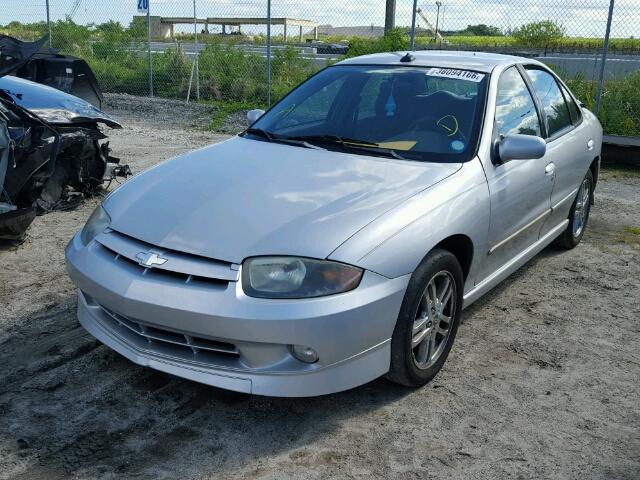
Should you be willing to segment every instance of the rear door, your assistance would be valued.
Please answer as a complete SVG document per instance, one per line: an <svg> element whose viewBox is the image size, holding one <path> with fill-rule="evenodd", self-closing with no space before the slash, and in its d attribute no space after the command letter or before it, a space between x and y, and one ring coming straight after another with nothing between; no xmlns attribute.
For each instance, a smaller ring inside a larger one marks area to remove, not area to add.
<svg viewBox="0 0 640 480"><path fill-rule="evenodd" d="M539 102L546 130L547 154L555 179L551 198L552 212L542 229L541 235L555 227L567 217L578 188L591 162L594 149L593 139L588 138L588 130L578 107L566 88L549 71L537 66L526 66L526 74L529 79L533 91Z"/></svg>
<svg viewBox="0 0 640 480"><path fill-rule="evenodd" d="M481 278L486 277L538 240L540 229L550 211L550 201L553 184L553 176L546 171L548 155L539 159L515 160L502 163L497 159L484 165L490 193L491 213L488 238L490 249L481 273ZM505 70L499 77L494 125L494 137L497 141L502 136L510 134L523 134L544 137L544 131L540 116L528 86L517 67L513 66Z"/></svg>

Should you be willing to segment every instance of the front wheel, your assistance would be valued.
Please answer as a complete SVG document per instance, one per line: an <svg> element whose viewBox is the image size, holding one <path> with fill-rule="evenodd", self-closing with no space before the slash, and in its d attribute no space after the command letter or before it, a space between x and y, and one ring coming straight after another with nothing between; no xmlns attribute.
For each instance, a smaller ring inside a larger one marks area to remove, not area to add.
<svg viewBox="0 0 640 480"><path fill-rule="evenodd" d="M461 268L455 256L446 250L436 249L427 255L410 280L392 338L390 371L387 376L391 381L408 386L421 386L433 379L442 367L454 342L461 316L462 305L463 277Z"/></svg>
<svg viewBox="0 0 640 480"><path fill-rule="evenodd" d="M567 227L563 233L556 239L556 244L567 249L571 249L578 245L583 237L588 223L589 215L593 197L594 183L592 172L589 170L583 180L575 198L568 217L569 222Z"/></svg>

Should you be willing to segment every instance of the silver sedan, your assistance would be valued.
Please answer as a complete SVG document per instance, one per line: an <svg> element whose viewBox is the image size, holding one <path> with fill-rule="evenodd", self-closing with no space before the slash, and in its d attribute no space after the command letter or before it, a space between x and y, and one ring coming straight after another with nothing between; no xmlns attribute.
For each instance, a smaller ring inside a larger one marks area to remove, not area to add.
<svg viewBox="0 0 640 480"><path fill-rule="evenodd" d="M379 54L345 60L311 77L267 111L249 111L250 127L237 137L166 161L129 181L108 196L66 248L68 271L78 289L80 322L92 335L133 362L203 383L237 391L271 396L312 396L350 389L383 375L406 386L422 386L440 371L454 342L463 310L552 242L573 249L584 235L599 169L602 132L600 124L551 70L535 60L491 54L429 51Z"/></svg>

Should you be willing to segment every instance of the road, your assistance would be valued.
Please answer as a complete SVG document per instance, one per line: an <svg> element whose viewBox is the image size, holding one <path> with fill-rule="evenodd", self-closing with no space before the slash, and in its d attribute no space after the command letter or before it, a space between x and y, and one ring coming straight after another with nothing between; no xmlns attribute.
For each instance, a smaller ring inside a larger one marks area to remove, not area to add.
<svg viewBox="0 0 640 480"><path fill-rule="evenodd" d="M552 54L554 55L537 57L537 59L550 66L554 67L564 77L573 78L579 75L583 75L585 79L598 78L601 64L601 55L591 54ZM617 78L626 76L636 71L640 70L640 55L608 55L605 67L605 78Z"/></svg>
<svg viewBox="0 0 640 480"><path fill-rule="evenodd" d="M338 60L341 56L333 54L320 54L316 53L316 49L312 47L295 47L303 58L314 61L318 67L324 67L330 60ZM267 58L267 50L266 46L246 44L229 44L228 46L239 49L243 49L247 53L258 55L264 58ZM197 52L201 52L206 46L206 44L200 44L196 45L192 43L180 43L180 46L186 55L193 55ZM170 48L175 48L175 43L163 42L151 42L151 50L155 53L161 53ZM284 46L278 45L272 45L272 55L275 51L284 49ZM135 46L136 50L141 47Z"/></svg>
<svg viewBox="0 0 640 480"><path fill-rule="evenodd" d="M535 58L556 69L565 77L572 78L581 75L588 79L597 79L599 74L601 55L597 53L581 54L569 54L555 53L547 56L541 55ZM640 69L640 54L636 55L608 55L605 70L605 78L617 78L626 76ZM323 67L330 61L340 60L340 55L334 54L318 54L315 47L296 47L302 57L314 61L319 67ZM230 44L234 48L238 48L250 53L266 58L266 46L247 44ZM179 43L186 55L193 55L205 48L207 44ZM163 42L151 42L152 52L160 53L169 48L175 48L175 43ZM272 52L285 48L279 44L272 46ZM142 48L138 45L133 48L137 50Z"/></svg>

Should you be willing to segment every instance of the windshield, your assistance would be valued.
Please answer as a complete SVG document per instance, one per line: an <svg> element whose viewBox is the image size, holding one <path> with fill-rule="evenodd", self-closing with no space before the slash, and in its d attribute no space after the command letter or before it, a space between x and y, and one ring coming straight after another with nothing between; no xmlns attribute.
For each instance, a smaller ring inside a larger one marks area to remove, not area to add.
<svg viewBox="0 0 640 480"><path fill-rule="evenodd" d="M307 80L278 103L247 130L248 135L267 141L283 142L301 146L335 149L361 154L377 154L412 160L440 162L461 162L469 160L475 153L488 75L467 70L437 68L349 65L329 67Z"/></svg>

